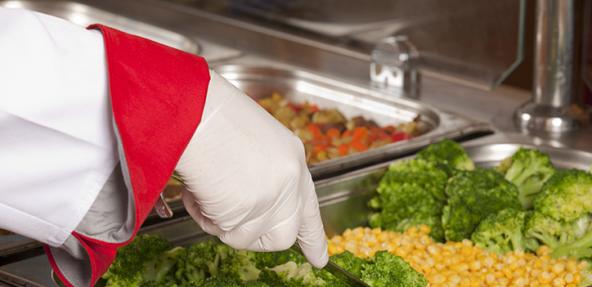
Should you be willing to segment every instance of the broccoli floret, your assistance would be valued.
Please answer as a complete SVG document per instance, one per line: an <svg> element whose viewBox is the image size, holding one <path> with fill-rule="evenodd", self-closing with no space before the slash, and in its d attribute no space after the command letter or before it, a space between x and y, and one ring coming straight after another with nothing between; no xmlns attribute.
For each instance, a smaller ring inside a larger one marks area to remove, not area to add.
<svg viewBox="0 0 592 287"><path fill-rule="evenodd" d="M536 239L553 250L551 254L555 258L566 257L570 257L576 259L584 259L592 256L592 221L589 215L585 215L571 222L567 222L556 220L551 217L535 212L532 216L528 218L525 227L525 236Z"/></svg>
<svg viewBox="0 0 592 287"><path fill-rule="evenodd" d="M192 286L211 287L273 287L265 283L257 281L247 282L238 281L230 278L222 277L211 277L206 280L202 285L190 285L186 287ZM168 285L160 285L163 286L170 286Z"/></svg>
<svg viewBox="0 0 592 287"><path fill-rule="evenodd" d="M366 263L366 261L354 255L348 251L335 255L331 256L330 260L345 270L349 272L353 275L359 278L361 277L363 268Z"/></svg>
<svg viewBox="0 0 592 287"><path fill-rule="evenodd" d="M567 170L557 171L544 185L541 194L534 200L534 207L535 211L551 217L557 220L561 220L566 222L570 222L584 215L592 212L592 174L579 170Z"/></svg>
<svg viewBox="0 0 592 287"><path fill-rule="evenodd" d="M168 241L160 237L151 235L140 235L127 246L120 248L114 262L103 276L107 281L105 285L109 287L130 286L139 286L156 278L156 273L160 276L167 273L170 268L169 264L158 264L162 253L168 250L172 247ZM146 276L151 277L147 280Z"/></svg>
<svg viewBox="0 0 592 287"><path fill-rule="evenodd" d="M430 145L422 150L417 154L417 158L420 159L435 163L443 168L449 175L453 174L455 170L473 170L475 167L473 162L461 145L451 140L446 139Z"/></svg>
<svg viewBox="0 0 592 287"><path fill-rule="evenodd" d="M261 271L256 267L255 256L253 252L246 251L242 250L235 250L225 245L220 245L228 248L232 251L228 253L230 256L221 260L218 276L229 278L233 278L244 282L254 281L258 278Z"/></svg>
<svg viewBox="0 0 592 287"><path fill-rule="evenodd" d="M202 241L194 244L187 248L185 257L177 263L177 269L175 272L175 277L181 286L194 286L203 284L207 278L218 275L220 256L216 251L216 247L219 243L212 241Z"/></svg>
<svg viewBox="0 0 592 287"><path fill-rule="evenodd" d="M582 259L592 256L592 226L591 222L592 210L592 174L578 170L562 170L556 172L543 186L541 193L534 201L534 214L528 221L526 227L526 235L539 241L552 249L552 257L571 257L575 259Z"/></svg>
<svg viewBox="0 0 592 287"><path fill-rule="evenodd" d="M479 224L471 236L471 240L478 246L500 254L503 254L512 251L525 251L527 243L523 233L523 228L525 221L525 212L512 209L504 209L495 214L490 215L482 221Z"/></svg>
<svg viewBox="0 0 592 287"><path fill-rule="evenodd" d="M556 258L566 257L570 257L574 259L584 259L592 257L592 228L590 215L585 215L580 218L567 224L568 228L565 237L567 242L553 248L552 256Z"/></svg>
<svg viewBox="0 0 592 287"><path fill-rule="evenodd" d="M477 169L473 171L465 171L459 172L453 177L449 181L446 191L448 198L447 203L443 210L442 223L446 239L450 241L459 241L469 238L479 223L488 216L496 213L503 209L508 208L520 210L521 205L518 199L518 191L516 187L496 171L487 169Z"/></svg>
<svg viewBox="0 0 592 287"><path fill-rule="evenodd" d="M403 231L412 226L424 224L429 226L432 231L431 236L438 240L443 240L440 216L445 202L445 189L448 178L447 174L442 170L437 168L435 164L422 160L414 159L393 164L382 178L377 189L378 195L369 202L370 207L379 211L370 215L369 222L371 226L398 231Z"/></svg>
<svg viewBox="0 0 592 287"><path fill-rule="evenodd" d="M523 208L527 209L532 207L532 203L537 194L541 191L543 184L554 174L555 170L548 155L536 150L530 149L520 148L516 153L502 162L496 169L503 174L506 179L516 185L519 191L519 198Z"/></svg>
<svg viewBox="0 0 592 287"><path fill-rule="evenodd" d="M574 259L584 259L592 256L592 222L589 215L585 215L571 222L563 222L544 215L540 213L535 213L526 224L525 232L527 236L538 239L543 244L549 246L552 250L551 255L556 258L566 257L570 257Z"/></svg>
<svg viewBox="0 0 592 287"><path fill-rule="evenodd" d="M301 287L326 286L327 284L324 280L316 275L311 264L307 263L298 264L292 261L271 268L267 268L262 271L259 280L271 286Z"/></svg>
<svg viewBox="0 0 592 287"><path fill-rule="evenodd" d="M402 258L385 251L381 251L376 253L370 264L365 264L362 273L361 279L370 286L375 287L404 287L427 286L429 281L420 273L415 270L406 262Z"/></svg>
<svg viewBox="0 0 592 287"><path fill-rule="evenodd" d="M543 244L553 249L561 245L574 240L574 233L570 225L539 213L534 212L527 220L525 224L525 235L530 238L535 238Z"/></svg>
<svg viewBox="0 0 592 287"><path fill-rule="evenodd" d="M255 253L256 268L263 269L266 267L272 267L286 263L292 261L298 263L303 263L307 261L303 256L298 253L288 249L289 250L274 252L261 252Z"/></svg>

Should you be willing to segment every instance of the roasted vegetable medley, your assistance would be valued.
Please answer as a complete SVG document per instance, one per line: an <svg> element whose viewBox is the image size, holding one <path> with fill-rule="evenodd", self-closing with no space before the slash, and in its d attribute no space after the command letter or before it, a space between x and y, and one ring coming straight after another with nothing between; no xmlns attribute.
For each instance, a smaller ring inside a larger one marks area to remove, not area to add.
<svg viewBox="0 0 592 287"><path fill-rule="evenodd" d="M119 250L116 260L103 277L107 286L188 286L232 286L272 287L281 286L295 287L322 286L349 286L325 270L313 268L302 256L291 250L281 252L261 253L235 250L217 240L212 240L196 243L188 247L175 247L161 237L148 235L138 236L130 245ZM409 264L399 257L387 252L379 253L372 259L359 259L352 256L339 255L331 259L343 264L355 263L355 269L364 280L373 286L386 286L401 287L426 286L427 282L423 275L413 269Z"/></svg>
<svg viewBox="0 0 592 287"><path fill-rule="evenodd" d="M322 109L315 105L307 102L301 104L290 102L278 93L274 93L269 97L259 99L258 103L284 125L295 133L304 143L308 164L314 164L326 160L364 151L407 139L417 135L419 131L417 121L400 124L396 126L392 125L382 127L373 121L359 116L348 119L336 109Z"/></svg>
<svg viewBox="0 0 592 287"><path fill-rule="evenodd" d="M571 286L583 278L580 272L562 273L568 261L562 262L558 259L583 260L592 260L592 174L582 170L558 170L552 164L549 156L537 150L522 148L493 169L477 168L461 146L448 140L430 146L418 153L417 158L398 162L390 166L377 187L377 196L371 199L368 204L374 211L368 221L372 227L401 232L417 226L426 226L432 239L447 244L468 244L467 248L481 248L500 255L495 260L505 260L504 254L525 260L520 262L532 263L537 262L549 268L558 264L557 271L536 268L520 269L524 276L505 276L509 281L501 280L496 272L511 272L503 268L499 270L478 268L478 272L473 272L472 282L477 282L479 286L530 286L535 278L547 278L542 281L557 286ZM436 278L423 271L430 279L431 283L457 281L451 278L467 278L472 274L451 273L445 276L448 280L440 281L440 272ZM484 256L494 256L480 251L481 259L468 262L482 265ZM441 250L447 245L439 245L424 238L422 244L431 244ZM401 251L398 246L391 250L396 254ZM489 273L492 282L484 281ZM452 259L447 254L447 263Z"/></svg>

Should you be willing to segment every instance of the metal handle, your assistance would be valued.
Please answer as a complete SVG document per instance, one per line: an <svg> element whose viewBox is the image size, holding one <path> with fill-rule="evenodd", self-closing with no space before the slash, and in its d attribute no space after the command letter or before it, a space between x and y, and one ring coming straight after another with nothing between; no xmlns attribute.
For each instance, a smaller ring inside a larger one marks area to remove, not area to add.
<svg viewBox="0 0 592 287"><path fill-rule="evenodd" d="M405 36L396 36L386 38L376 45L371 55L372 61L370 68L370 74L371 80L374 86L382 89L396 89L400 96L415 98L419 97L420 78L420 74L418 70L418 63L419 55L417 50Z"/></svg>
<svg viewBox="0 0 592 287"><path fill-rule="evenodd" d="M327 271L342 281L348 283L349 286L362 287L368 287L370 286L361 280L331 261L329 260L324 268ZM298 244L294 244L290 249L296 252L303 256L304 255L301 249Z"/></svg>
<svg viewBox="0 0 592 287"><path fill-rule="evenodd" d="M166 202L163 193L161 193L154 207L154 209L158 216L162 218L169 218L173 217L174 213Z"/></svg>

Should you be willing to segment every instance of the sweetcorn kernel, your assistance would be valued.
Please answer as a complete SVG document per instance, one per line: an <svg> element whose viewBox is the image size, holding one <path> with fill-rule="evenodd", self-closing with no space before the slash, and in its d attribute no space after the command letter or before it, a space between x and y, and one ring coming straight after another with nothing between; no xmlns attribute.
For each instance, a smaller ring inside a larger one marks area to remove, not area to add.
<svg viewBox="0 0 592 287"><path fill-rule="evenodd" d="M510 252L504 255L498 255L477 247L469 241L440 243L433 241L428 235L430 229L426 226L414 227L402 233L366 228L358 228L347 230L341 235L329 239L329 254L334 255L349 249L356 256L365 258L373 256L376 251L385 250L402 257L414 268L425 275L432 286L577 286L582 280L581 272L588 267L587 263L583 263L567 259L554 259L550 257L550 250L545 247L540 247L536 254L520 252Z"/></svg>

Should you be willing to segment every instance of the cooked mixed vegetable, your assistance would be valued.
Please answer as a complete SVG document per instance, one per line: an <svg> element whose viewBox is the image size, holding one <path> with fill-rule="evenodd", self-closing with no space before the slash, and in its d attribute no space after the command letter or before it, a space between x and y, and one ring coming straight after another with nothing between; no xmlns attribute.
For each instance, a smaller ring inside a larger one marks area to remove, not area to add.
<svg viewBox="0 0 592 287"><path fill-rule="evenodd" d="M493 168L477 168L464 149L453 141L446 140L430 146L419 152L415 158L397 162L390 166L378 184L376 196L367 203L373 211L369 218L370 227L358 227L328 240L331 260L372 286L591 286L592 278L588 261L592 260L592 171L555 169L548 155L536 150L523 148ZM234 250L221 243L213 241L198 243L187 248L174 247L162 239L151 236L143 236L121 250L106 276L108 286L348 286L326 271L313 268L299 255L290 251L271 253L257 253Z"/></svg>
<svg viewBox="0 0 592 287"><path fill-rule="evenodd" d="M415 158L392 164L381 180L377 189L377 196L371 199L367 205L374 210L369 219L370 225L375 228L403 232L411 227L424 226L433 240L448 244L465 243L475 248L498 254L496 258L504 258L503 253L529 260L541 260L545 266L552 266L563 260L592 260L592 173L581 170L558 170L552 164L549 156L537 150L522 148L492 169L476 168L462 147L453 141L446 140L424 148ZM553 286L567 286L582 279L582 272L566 275L560 272L540 273L542 269L532 269L528 276L512 276L516 281L486 281L481 267L472 280L488 286L506 286L508 282L518 286L528 286L518 282L526 282L540 275L552 279ZM441 282L433 277L430 283ZM544 256L536 257L536 252Z"/></svg>
<svg viewBox="0 0 592 287"><path fill-rule="evenodd" d="M361 259L372 258L383 252L387 252L400 257L410 264L412 268L423 274L432 287L445 286L562 286L578 286L587 287L592 283L589 278L590 268L587 262L569 258L552 258L549 248L539 247L536 253L517 251L511 251L502 255L477 246L469 240L458 242L449 241L445 243L436 242L429 235L429 227L423 225L418 227L412 227L403 233L378 229L366 228L361 227L347 230L341 235L329 239L329 253L333 259L352 254ZM357 264L345 263L333 260L344 268L355 274L360 274ZM421 286L409 284L404 286Z"/></svg>
<svg viewBox="0 0 592 287"><path fill-rule="evenodd" d="M151 287L156 286L247 286L254 287L277 286L300 287L327 286L344 287L349 286L325 270L313 268L301 255L290 250L281 252L259 253L236 250L218 241L212 240L196 243L186 248L172 245L162 237L147 235L137 237L130 245L119 250L116 260L103 277L108 287L139 286ZM365 260L343 254L332 259L344 264L354 264L362 279L372 286L392 286L396 287L411 286L426 286L427 282L423 275L415 270L400 257L385 252L377 254L373 259Z"/></svg>
<svg viewBox="0 0 592 287"><path fill-rule="evenodd" d="M304 143L308 164L314 164L326 160L364 151L407 139L417 135L419 131L416 121L405 123L395 126L391 125L382 127L373 121L359 116L348 119L336 109L322 109L315 105L307 102L301 104L290 102L278 93L274 93L269 97L259 99L258 103L284 125L295 133Z"/></svg>

